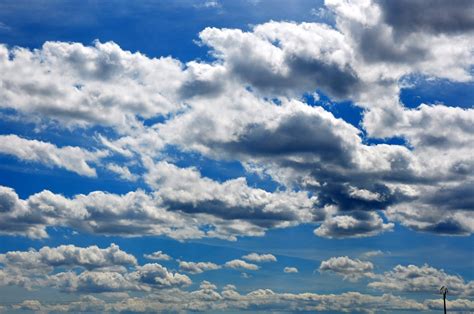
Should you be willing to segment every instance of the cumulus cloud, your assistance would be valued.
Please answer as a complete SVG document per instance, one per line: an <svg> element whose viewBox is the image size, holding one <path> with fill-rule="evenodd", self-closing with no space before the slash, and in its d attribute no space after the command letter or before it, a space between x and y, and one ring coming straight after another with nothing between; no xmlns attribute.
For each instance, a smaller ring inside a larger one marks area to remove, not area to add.
<svg viewBox="0 0 474 314"><path fill-rule="evenodd" d="M340 257L333 257L326 261L322 261L318 271L323 272L331 272L343 276L343 278L352 281L356 281L364 277L373 277L373 272L374 266L371 262L363 261L356 259L352 259L346 256Z"/></svg>
<svg viewBox="0 0 474 314"><path fill-rule="evenodd" d="M339 215L328 218L316 229L314 231L315 234L322 237L333 238L362 237L372 236L385 231L390 231L394 228L394 223L384 223L381 217L375 213L371 212L354 212L349 215Z"/></svg>
<svg viewBox="0 0 474 314"><path fill-rule="evenodd" d="M14 135L0 135L0 154L4 154L13 156L23 161L40 163L50 167L56 167L65 169L76 173L83 176L96 177L96 170L88 163L94 163L99 161L99 159L107 155L107 151L90 151L77 147L70 146L58 147L56 145L46 142L35 140L30 140Z"/></svg>
<svg viewBox="0 0 474 314"><path fill-rule="evenodd" d="M113 42L101 43L97 41L93 46L85 46L79 43L53 42L46 42L39 49L33 50L22 48L9 49L5 46L0 46L0 82L2 89L0 95L2 107L13 109L30 116L55 120L72 126L100 124L110 126L120 126L128 129L137 125L137 116L148 118L162 114L166 114L179 108L178 102L174 101L176 92L182 78L182 64L173 58L149 58L142 54L123 50Z"/></svg>
<svg viewBox="0 0 474 314"><path fill-rule="evenodd" d="M123 251L115 244L111 244L108 248L101 249L96 246L91 246L83 248L72 245L62 245L54 248L44 247L39 250L19 251L11 251L0 255L0 264L2 268L0 274L0 285L20 286L29 289L37 289L44 286L52 287L67 292L84 292L99 293L137 291L146 291L191 285L191 280L186 275L171 272L161 265L156 263L150 264L138 265L136 257Z"/></svg>
<svg viewBox="0 0 474 314"><path fill-rule="evenodd" d="M412 76L466 83L472 80L472 20L468 16L473 6L462 1L442 12L439 23L435 23L433 9L422 2L391 4L387 1L356 1L326 0L325 6L336 18L333 26L316 23L270 22L253 26L247 30L206 27L199 35L201 43L209 47L214 60L208 62L193 60L185 64L172 58L150 58L138 52L125 51L116 44L95 42L92 47L77 43L47 42L36 50L0 47L0 105L38 123L57 121L59 127L112 127L115 132L110 138L100 133L96 138L110 153L136 159L145 172L144 181L154 190L152 194L137 191L120 196L99 192L71 199L45 192L30 197L36 199L55 198L48 206L31 207L29 200L16 200L11 191L3 193L15 209L2 212L6 217L1 223L3 233L45 237L45 226L62 225L93 233L126 235L163 234L181 239L211 236L235 240L238 235L262 236L267 229L294 226L302 223L321 224L315 231L315 235L332 238L373 236L393 229L393 220L415 230L445 234L469 235L473 232L471 201L465 188L472 180L473 162L469 148L473 138L473 110L426 104L410 109L403 106L399 96L402 87L412 83ZM276 181L283 188L272 193L249 186L243 177L220 182L201 176L195 168L182 169L165 162L167 146L219 160L238 160L248 172L255 171ZM8 154L92 176L96 174L91 164L100 157L84 149L30 141L9 135L21 145L3 144L3 150ZM335 100L348 99L363 109L361 122L356 128L317 105L311 106L300 100L301 94L316 92ZM107 163L105 168L132 182L138 177L125 164ZM395 136L404 138L406 145L370 144L370 138L389 139ZM457 195L456 202L449 208L438 200ZM105 199L117 203L117 210L103 205ZM60 210L58 206L78 208L74 214ZM426 17L413 20L426 10ZM211 228L202 228L206 219ZM107 220L106 215L120 218Z"/></svg>
<svg viewBox="0 0 474 314"><path fill-rule="evenodd" d="M447 274L444 270L435 268L426 264L420 267L415 265L410 265L406 266L398 265L392 270L379 275L376 280L368 284L369 287L382 290L421 292L437 292L442 285L449 287L449 293L455 295L465 295L472 296L474 292L474 284L472 281L466 283L463 278L457 275L453 275Z"/></svg>
<svg viewBox="0 0 474 314"><path fill-rule="evenodd" d="M38 310L47 311L57 311L72 312L86 309L90 311L115 312L150 312L157 311L164 312L187 311L268 311L317 312L321 311L330 312L363 312L376 313L372 309L377 309L377 312L412 311L426 311L429 306L415 300L398 297L388 294L376 296L354 292L348 292L336 295L334 294L296 293L278 293L268 289L253 290L246 294L242 294L236 291L235 287L227 286L219 292L213 284L203 283L199 290L189 291L180 290L164 291L155 293L146 297L131 297L117 301L107 302L92 296L85 296L79 300L66 304L43 304L36 300L29 300L21 304L11 306L17 308L24 308L33 307ZM467 299L454 300L457 309L467 310L473 305ZM437 308L438 303L434 300L429 303L430 308Z"/></svg>
<svg viewBox="0 0 474 314"><path fill-rule="evenodd" d="M21 200L12 189L5 187L0 188L0 215L5 218L1 222L3 234L20 234L32 237L46 237L46 226L67 226L86 233L129 236L152 235L165 235L178 239L213 237L235 240L237 236L243 235L260 236L269 228L293 226L305 221L315 221L320 214L315 206L316 198L310 197L304 192L278 191L273 193L260 189L249 187L244 178L230 180L222 183L201 176L195 168L180 168L166 162L150 165L146 180L158 190L149 194L139 190L120 195L98 191L69 198L46 190L30 196L27 200ZM209 225L213 226L204 232L202 228Z"/></svg>
<svg viewBox="0 0 474 314"><path fill-rule="evenodd" d="M112 266L132 266L137 265L137 261L135 257L123 251L116 244L111 244L108 248L102 249L96 246L90 246L85 248L77 247L73 245L63 245L53 248L46 246L37 251L33 249L27 252L15 251L11 251L0 255L0 263L5 265L28 269L36 269L46 267L58 267L62 266L69 267L83 267L87 269L102 268Z"/></svg>
<svg viewBox="0 0 474 314"><path fill-rule="evenodd" d="M247 261L260 263L265 262L275 262L278 260L277 259L274 255L270 254L265 254L251 253L241 257Z"/></svg>
<svg viewBox="0 0 474 314"><path fill-rule="evenodd" d="M172 257L165 253L161 251L157 251L150 254L144 254L144 257L151 260L162 260L167 261L172 259Z"/></svg>
<svg viewBox="0 0 474 314"><path fill-rule="evenodd" d="M114 245L104 249L93 246L83 248L70 245L64 245L55 248L45 247L37 251L8 252L0 256L0 285L22 286L32 289L48 287L69 293L80 293L80 300L64 303L53 303L43 304L37 300L26 300L19 304L7 305L6 310L30 310L50 312L75 312L88 310L101 312L168 311L202 311L221 310L278 311L329 311L333 312L364 311L368 309L391 312L404 310L423 311L440 308L439 300L427 300L423 302L390 294L376 295L347 292L340 294L330 294L275 292L269 289L257 289L244 294L239 293L235 286L228 285L219 290L216 285L208 281L202 281L197 290L183 289L193 282L185 275L171 271L157 263L138 265L135 258ZM448 285L453 295L460 295L459 299L450 299L450 309L468 311L472 309L472 303L469 299L474 291L472 282L465 282L460 276L450 275L445 272L426 265L419 267L413 265L405 266L398 265L393 270L380 274L373 274L374 267L372 263L346 257L332 257L334 258L321 262L320 272L331 272L341 275L346 279L355 280L366 277L371 281L368 285L372 288L396 292L400 291L414 293L436 291L441 283ZM216 269L217 265L204 262L181 262L179 268L187 268L191 272L198 268ZM233 260L225 264L226 268L256 270L258 266L239 260ZM299 271L294 267L285 267L284 273L295 273ZM124 292L137 291L133 297ZM93 292L94 296L86 295Z"/></svg>
<svg viewBox="0 0 474 314"><path fill-rule="evenodd" d="M179 263L179 267L181 271L188 272L192 274L199 274L205 272L205 271L216 270L221 268L221 266L211 262L194 262L180 261Z"/></svg>
<svg viewBox="0 0 474 314"><path fill-rule="evenodd" d="M255 270L258 270L260 267L254 264L248 263L242 260L238 259L234 259L225 263L225 267L235 269Z"/></svg>

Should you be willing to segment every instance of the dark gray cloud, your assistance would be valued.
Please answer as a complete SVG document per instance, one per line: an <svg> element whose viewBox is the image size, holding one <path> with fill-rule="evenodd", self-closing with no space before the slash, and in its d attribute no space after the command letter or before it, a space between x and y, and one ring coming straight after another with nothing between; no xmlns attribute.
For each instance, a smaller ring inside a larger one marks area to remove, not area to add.
<svg viewBox="0 0 474 314"><path fill-rule="evenodd" d="M361 83L355 71L348 66L343 68L337 65L315 59L307 58L296 55L288 55L284 61L289 71L283 75L272 72L266 65L259 63L250 63L245 60L232 64L231 71L245 83L268 95L279 95L283 94L292 95L300 93L318 88L325 91L335 99L347 99L352 95L356 93L361 86Z"/></svg>
<svg viewBox="0 0 474 314"><path fill-rule="evenodd" d="M457 185L453 186L444 187L437 190L436 193L422 196L423 202L430 205L435 206L444 210L467 210L474 211L474 181L468 181Z"/></svg>
<svg viewBox="0 0 474 314"><path fill-rule="evenodd" d="M474 3L470 0L454 0L450 1L438 0L399 0L395 1L387 0L379 0L378 2L382 10L385 22L393 27L395 31L404 34L414 32L453 33L469 32L474 30Z"/></svg>
<svg viewBox="0 0 474 314"><path fill-rule="evenodd" d="M289 115L282 119L276 128L272 128L266 124L249 124L236 141L224 144L224 150L236 153L243 153L255 156L273 156L298 154L301 155L310 154L317 157L323 162L348 165L351 163L351 149L350 144L345 142L344 134L339 134L332 129L333 121L324 118L316 115L309 115L302 112Z"/></svg>

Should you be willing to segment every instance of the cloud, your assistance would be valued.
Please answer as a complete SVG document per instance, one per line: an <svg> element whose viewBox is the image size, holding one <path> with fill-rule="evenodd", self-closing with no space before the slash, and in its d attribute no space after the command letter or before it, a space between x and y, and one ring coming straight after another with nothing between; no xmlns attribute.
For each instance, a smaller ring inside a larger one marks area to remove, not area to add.
<svg viewBox="0 0 474 314"><path fill-rule="evenodd" d="M373 257L382 256L387 254L380 250L371 250L373 251L368 251L361 254L361 257L364 259L369 259Z"/></svg>
<svg viewBox="0 0 474 314"><path fill-rule="evenodd" d="M200 3L193 5L196 8L221 8L222 6L222 5L219 1L213 0L207 0Z"/></svg>
<svg viewBox="0 0 474 314"><path fill-rule="evenodd" d="M0 154L4 154L14 156L22 161L37 162L50 167L54 167L63 168L83 176L96 177L96 170L91 167L89 163L97 163L99 160L107 155L107 151L98 151L92 152L79 147L68 146L60 147L50 143L36 140L30 140L13 135L0 135Z"/></svg>
<svg viewBox="0 0 474 314"><path fill-rule="evenodd" d="M175 98L175 91L182 79L181 63L171 58L151 59L142 54L123 50L113 42L101 43L97 41L93 46L85 46L79 43L47 42L40 48L32 51L24 48L9 49L5 46L0 46L0 74L2 107L11 108L34 118L49 119L73 126L80 126L97 124L127 128L137 123L137 116L148 118L162 114L166 114L179 108Z"/></svg>
<svg viewBox="0 0 474 314"><path fill-rule="evenodd" d="M235 259L225 263L225 267L235 269L257 270L260 268L260 267L254 264L248 263L242 260L236 259Z"/></svg>
<svg viewBox="0 0 474 314"><path fill-rule="evenodd" d="M36 309L44 311L56 311L60 309L65 312L72 312L86 309L90 311L115 312L147 312L158 311L162 312L183 311L236 311L270 311L315 312L319 311L336 312L363 312L369 309L375 308L379 311L387 312L400 311L426 311L428 306L415 300L398 297L388 294L380 296L375 296L353 292L349 292L337 295L333 294L296 293L276 293L269 289L260 289L251 291L246 294L241 294L232 287L227 286L221 291L217 291L214 286L204 282L198 290L191 291L177 290L160 292L144 297L131 297L118 301L107 302L92 296L85 296L80 300L71 302L66 305L50 303L43 304L35 300L29 300L28 303ZM458 309L465 310L473 306L466 300L460 299L454 301ZM435 308L438 304L433 300L429 307ZM21 308L21 305L13 305L13 307ZM376 312L369 310L369 314Z"/></svg>
<svg viewBox="0 0 474 314"><path fill-rule="evenodd" d="M38 250L8 252L0 256L0 285L22 286L32 289L47 287L70 293L71 302L50 302L44 304L37 300L27 300L20 304L6 305L6 311L21 310L31 310L47 312L78 312L87 310L99 312L174 311L210 311L214 310L279 311L305 312L312 311L347 312L358 312L376 308L378 312L389 312L405 310L414 311L423 311L440 309L439 300L427 300L423 302L390 294L376 295L348 292L340 294L330 294L275 292L269 289L256 289L245 294L239 293L235 286L228 285L219 290L216 285L208 281L202 281L196 291L186 288L193 282L185 275L171 271L157 263L138 265L135 258L114 245L104 249L93 246L83 248L70 245L64 245L55 248L45 247ZM366 276L370 281L368 287L396 292L423 293L438 289L440 283L449 285L451 294L469 298L474 291L472 282L466 282L459 276L451 275L427 265L419 267L413 265L405 266L398 265L393 270L380 274L373 274L374 267L372 263L346 257L334 257L321 263L320 272L333 272L351 280L356 280ZM468 299L449 299L451 309L470 311L473 303ZM231 260L224 265L228 268L257 270L258 266L239 260ZM213 263L181 262L179 266L206 267ZM298 270L293 267L286 267L284 271L288 273L294 273ZM125 292L138 292L131 297ZM37 268L41 264L50 266L47 268ZM74 296L81 297L75 301ZM93 292L94 296L86 295ZM27 259L29 265L24 264Z"/></svg>
<svg viewBox="0 0 474 314"><path fill-rule="evenodd" d="M410 265L406 266L398 265L392 270L384 273L376 278L376 280L368 284L369 287L381 290L418 292L428 292L433 293L439 290L440 287L444 285L449 287L449 293L456 295L473 295L474 291L473 289L474 285L473 281L466 283L463 278L457 275L449 275L444 270L435 268L426 264L420 267L415 265Z"/></svg>
<svg viewBox="0 0 474 314"><path fill-rule="evenodd" d="M0 188L0 214L2 218L2 234L19 234L34 238L47 237L46 226L66 226L84 233L127 236L158 235L166 235L176 239L184 239L208 237L215 237L234 240L241 235L256 236L263 235L268 228L293 226L308 220L312 221L313 213L318 209L313 208L315 200L303 192L278 192L272 193L259 189L249 187L243 178L231 180L221 183L201 176L194 168L182 169L162 161L153 168L147 179L153 178L159 182L157 191L149 193L139 190L120 195L98 191L85 195L81 194L68 198L46 190L30 196L22 201L12 189L5 187ZM202 230L203 226L213 226L206 231Z"/></svg>
<svg viewBox="0 0 474 314"><path fill-rule="evenodd" d="M245 178L239 178L222 182L218 182L202 176L195 168L181 168L166 162L160 162L156 164L149 163L145 180L149 185L158 190L155 194L161 201L163 205L173 212L178 211L191 215L207 214L220 219L246 222L239 227L244 233L247 228L247 235L258 235L267 228L284 227L295 225L302 221L318 220L318 210L315 206L318 199L308 196L305 192L279 191L271 193L261 189L249 187ZM226 228L232 228L232 225L217 225L215 230L208 231L209 235L218 236L222 233L227 233Z"/></svg>
<svg viewBox="0 0 474 314"><path fill-rule="evenodd" d="M331 272L343 276L344 280L356 281L364 277L373 277L373 271L374 267L372 263L366 261L362 261L358 259L351 259L345 255L341 257L333 257L326 261L322 261L318 271L323 272Z"/></svg>
<svg viewBox="0 0 474 314"><path fill-rule="evenodd" d="M211 262L192 262L180 261L179 263L179 267L181 271L188 272L192 274L199 274L205 272L205 271L216 270L221 268L221 266Z"/></svg>
<svg viewBox="0 0 474 314"><path fill-rule="evenodd" d="M128 167L124 166L121 166L114 163L110 163L106 165L106 169L107 169L112 172L118 174L121 179L128 181L135 181L139 178L138 177L137 175L131 173Z"/></svg>
<svg viewBox="0 0 474 314"><path fill-rule="evenodd" d="M222 62L232 75L249 84L267 94L294 94L319 87L336 97L343 98L358 88L359 79L349 63L351 55L350 47L345 44L342 34L322 24L303 23L299 25L283 22L269 22L255 27L252 32L244 32L234 29L205 28L199 35L202 42L211 47L214 55ZM297 47L296 42L304 44ZM276 41L280 45L274 45Z"/></svg>
<svg viewBox="0 0 474 314"><path fill-rule="evenodd" d="M136 257L123 251L115 244L111 244L108 248L101 249L96 246L91 246L83 248L72 245L63 245L53 248L46 246L37 251L32 249L28 251L11 251L0 255L0 264L2 268L0 272L0 285L20 286L29 289L37 289L41 287L52 287L68 293L81 292L99 293L133 291L146 291L191 285L191 280L185 275L171 272L161 265L156 263L150 264L138 265Z"/></svg>
<svg viewBox="0 0 474 314"><path fill-rule="evenodd" d="M474 167L469 149L472 140L473 110L424 104L416 108L407 108L400 102L400 90L420 77L458 82L471 82L473 64L471 20L467 16L471 6L461 1L456 7L443 10L439 24L433 24L433 9L420 2L405 4L407 9L384 1L353 2L329 0L324 3L336 20L333 26L316 23L270 22L253 26L250 30L206 28L199 34L201 42L209 48L214 59L208 62L193 60L184 64L173 58L150 58L140 53L125 51L116 44L95 42L92 47L77 43L48 42L36 50L1 47L0 52L1 108L15 111L16 116L43 126L55 121L58 128L112 127L110 138L103 133L96 137L110 152L135 161L152 193L137 191L121 196L101 192L69 199L43 192L42 199L53 198L67 208L76 206L88 219L73 217L58 209L58 203L48 207L51 211L30 207L27 200L15 200L15 211L8 210L1 231L6 234L26 234L33 237L44 237L46 226L63 225L91 233L123 235L167 235L180 239L210 236L234 240L240 235L262 236L268 228L283 228L303 223L318 224L315 235L332 238L373 236L392 229L394 221L414 230L453 235L472 234L472 211L465 210L472 202L462 186L470 186ZM168 147L186 153L197 153L213 159L239 161L248 172L256 172L275 181L280 188L274 193L250 187L242 177L220 182L201 176L195 168L182 169L165 162ZM52 146L16 138L23 146L48 147L24 152L11 145L4 146L14 155L91 176L96 174L91 164L100 157L89 155L85 149ZM362 111L362 122L356 127L335 116L320 106L306 104L301 99L302 93L327 95L333 100L348 99ZM127 180L135 180L138 176L127 165L114 162L103 167ZM407 145L371 144L372 139L389 143L392 137L401 137ZM458 196L450 209L437 200ZM425 11L427 15L406 27L402 24ZM120 210L108 209L102 202L106 199L115 202ZM88 202L98 202L96 211ZM393 5L397 16L389 12ZM120 218L107 220L106 215ZM131 218L131 226L123 222Z"/></svg>
<svg viewBox="0 0 474 314"><path fill-rule="evenodd" d="M349 215L339 215L328 218L316 229L314 231L315 234L322 237L331 238L362 237L372 236L384 232L393 230L394 224L392 223L384 223L381 217L375 213L371 212L354 212Z"/></svg>
<svg viewBox="0 0 474 314"><path fill-rule="evenodd" d="M430 32L435 34L446 33L457 33L474 31L474 20L473 16L474 10L474 6L472 2L467 0L459 0L449 5L443 1L436 1L430 5L426 5L424 1L405 1L405 0L393 2L391 1L383 0L378 2L382 11L383 17L387 24L391 25L395 31L405 34L415 32Z"/></svg>
<svg viewBox="0 0 474 314"><path fill-rule="evenodd" d="M166 267L156 263L146 264L142 266L137 266L135 271L130 274L130 278L134 279L145 284L158 288L163 288L185 286L189 285L193 282L187 276L179 273L172 273L168 271Z"/></svg>
<svg viewBox="0 0 474 314"><path fill-rule="evenodd" d="M460 311L461 313L464 311L474 311L474 301L466 299L456 299L448 301L450 311ZM429 300L425 301L425 303L428 307L429 308L435 310L443 310L443 301L438 299L433 299L435 300Z"/></svg>
<svg viewBox="0 0 474 314"><path fill-rule="evenodd" d="M135 257L123 251L116 245L112 243L108 248L102 249L96 246L90 246L86 248L77 247L73 245L63 245L53 248L46 246L37 251L33 249L26 252L13 251L4 254L0 254L0 263L13 267L17 267L27 269L40 269L46 267L82 267L87 269L102 268L112 266L132 266L137 265L137 261Z"/></svg>
<svg viewBox="0 0 474 314"><path fill-rule="evenodd" d="M295 267L285 267L283 271L285 272L283 273L297 273L299 272L297 268Z"/></svg>
<svg viewBox="0 0 474 314"><path fill-rule="evenodd" d="M155 260L163 260L165 261L172 260L172 257L165 253L161 251L157 251L150 254L144 254L144 257L148 259Z"/></svg>
<svg viewBox="0 0 474 314"><path fill-rule="evenodd" d="M270 254L265 254L251 253L244 256L242 256L242 258L251 262L255 262L259 263L266 262L275 262L278 260L277 259L274 255Z"/></svg>

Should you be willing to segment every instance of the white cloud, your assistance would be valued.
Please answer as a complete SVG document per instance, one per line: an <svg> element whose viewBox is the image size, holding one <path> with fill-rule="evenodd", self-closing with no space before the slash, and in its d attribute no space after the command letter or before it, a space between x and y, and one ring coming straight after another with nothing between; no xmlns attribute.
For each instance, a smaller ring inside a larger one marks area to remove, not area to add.
<svg viewBox="0 0 474 314"><path fill-rule="evenodd" d="M46 267L57 267L61 266L74 267L83 267L88 269L101 268L111 266L132 266L137 265L137 261L135 257L123 251L116 244L111 244L108 248L102 249L96 246L90 246L86 248L77 247L73 245L63 245L53 248L46 246L37 251L33 249L26 252L12 251L4 254L0 254L0 263L13 267L17 267L27 269L38 269Z"/></svg>
<svg viewBox="0 0 474 314"><path fill-rule="evenodd" d="M295 267L285 267L283 271L285 272L283 273L297 273L299 272L297 268Z"/></svg>
<svg viewBox="0 0 474 314"><path fill-rule="evenodd" d="M0 255L0 264L2 268L0 272L0 285L20 286L29 289L37 289L41 287L52 287L67 292L86 292L99 293L137 291L151 291L156 289L170 288L191 285L191 281L186 275L171 272L161 265L156 263L152 264L138 265L137 260L134 256L122 251L116 244L112 244L107 248L101 249L96 246L91 246L83 248L70 245L62 245L54 248L44 247L39 250L19 251L12 251Z"/></svg>
<svg viewBox="0 0 474 314"><path fill-rule="evenodd" d="M221 266L211 262L194 262L180 261L179 263L179 267L181 271L188 272L192 274L199 274L205 272L205 271L216 270L221 268Z"/></svg>
<svg viewBox="0 0 474 314"><path fill-rule="evenodd" d="M0 45L0 81L2 88L0 95L2 102L1 106L11 108L32 117L52 119L71 126L98 124L130 128L137 125L136 116L148 118L161 114L166 114L179 108L175 99L176 91L182 79L181 63L171 58L152 59L140 54L122 50L117 44L110 42L104 43L96 42L94 46L85 46L79 43L47 42L40 48L32 51L24 48L9 49Z"/></svg>
<svg viewBox="0 0 474 314"><path fill-rule="evenodd" d="M410 265L406 266L398 265L390 271L384 273L377 277L376 280L368 284L369 287L382 290L401 291L436 293L442 285L449 287L449 293L455 295L468 295L472 296L474 293L474 282L470 282L466 283L463 278L457 275L453 275L447 274L444 270L435 268L426 264L420 267L415 265Z"/></svg>
<svg viewBox="0 0 474 314"><path fill-rule="evenodd" d="M373 251L368 251L361 254L361 257L365 259L369 259L374 257L386 255L384 254L387 254L380 250L371 250Z"/></svg>
<svg viewBox="0 0 474 314"><path fill-rule="evenodd" d="M275 262L278 260L277 259L274 255L270 254L265 254L251 253L241 257L247 261L260 263L265 262Z"/></svg>
<svg viewBox="0 0 474 314"><path fill-rule="evenodd" d="M323 272L331 272L343 276L343 278L352 281L356 281L364 277L373 277L373 271L374 267L372 263L366 261L362 261L358 259L352 259L346 256L340 257L333 257L325 261L322 261L318 271Z"/></svg>
<svg viewBox="0 0 474 314"><path fill-rule="evenodd" d="M219 290L216 285L208 281L201 281L198 290L180 289L189 286L192 282L186 275L172 272L158 263L137 265L134 257L122 251L115 245L101 250L95 246L83 248L71 246L60 246L56 248L45 247L37 251L9 252L1 255L0 285L11 285L32 288L49 287L70 293L70 297L81 296L78 301L42 304L39 300L27 300L20 304L6 305L6 311L25 309L47 312L75 312L88 310L97 312L164 311L210 311L214 310L287 311L307 311L357 312L375 308L379 312L389 312L406 310L415 311L423 311L440 309L439 300L427 300L423 302L390 294L376 295L347 292L340 294L328 294L276 292L269 289L257 289L244 294L239 293L234 285L228 285ZM469 298L474 291L472 282L466 282L459 276L451 275L427 265L419 267L413 265L405 266L398 265L391 271L380 274L373 274L374 267L372 263L346 257L335 257L321 263L320 271L331 271L353 281L367 276L371 288L412 293L436 291L440 283L448 285L453 295L461 295ZM468 299L458 299L450 298L449 302L451 310L468 311L472 309L472 302ZM225 264L227 268L257 270L259 266L246 263L241 260L233 260ZM205 268L213 263L181 262L180 267L188 265ZM285 267L284 273L295 273L299 271L294 267ZM130 296L125 292L140 292L134 296ZM50 268L37 268L42 263ZM127 264L127 268L113 268ZM94 296L84 295L93 292Z"/></svg>
<svg viewBox="0 0 474 314"><path fill-rule="evenodd" d="M235 259L225 263L225 267L235 269L257 270L260 268L260 267L254 264L248 263L242 260L236 259Z"/></svg>
<svg viewBox="0 0 474 314"><path fill-rule="evenodd" d="M131 173L128 167L124 166L121 166L114 163L110 163L106 165L106 169L107 169L112 172L118 174L121 179L129 181L135 181L139 178L138 177L137 175Z"/></svg>
<svg viewBox="0 0 474 314"><path fill-rule="evenodd" d="M58 147L51 143L35 140L30 140L13 135L0 135L0 154L5 154L14 156L23 161L36 162L43 164L50 167L54 167L63 168L81 175L92 177L96 177L96 170L88 163L96 163L101 158L107 155L106 151L98 151L92 152L79 147L68 146Z"/></svg>
<svg viewBox="0 0 474 314"><path fill-rule="evenodd" d="M148 259L155 260L163 260L165 261L172 260L172 257L165 253L161 251L157 251L150 254L144 254L144 257Z"/></svg>

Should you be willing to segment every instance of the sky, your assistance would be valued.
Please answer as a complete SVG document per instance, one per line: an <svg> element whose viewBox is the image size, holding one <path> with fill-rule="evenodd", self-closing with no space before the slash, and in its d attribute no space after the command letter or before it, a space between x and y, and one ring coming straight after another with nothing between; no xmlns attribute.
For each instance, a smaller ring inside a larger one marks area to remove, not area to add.
<svg viewBox="0 0 474 314"><path fill-rule="evenodd" d="M474 2L469 0L311 0L41 1L5 0L0 2L0 313L191 313L440 313L443 307L440 286L448 286L448 312L474 313Z"/></svg>

